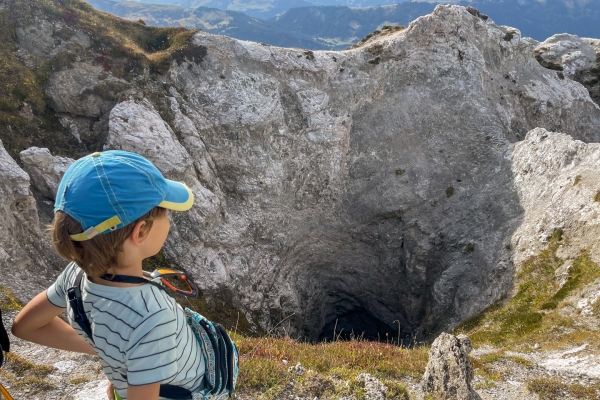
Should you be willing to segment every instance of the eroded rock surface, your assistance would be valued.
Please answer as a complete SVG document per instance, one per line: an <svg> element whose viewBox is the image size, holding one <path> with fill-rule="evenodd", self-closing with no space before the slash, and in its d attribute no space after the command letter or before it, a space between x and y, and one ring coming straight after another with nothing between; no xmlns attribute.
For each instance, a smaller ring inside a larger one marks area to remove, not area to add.
<svg viewBox="0 0 600 400"><path fill-rule="evenodd" d="M556 229L561 229L569 240L569 246L561 246L557 255L566 260L565 268L569 267L569 260L576 258L581 250L589 250L594 262L600 262L600 247L597 240L600 233L600 204L597 195L600 184L600 143L584 143L565 134L552 132L539 128L528 133L524 141L517 144L512 155L515 186L524 210L523 222L513 235L514 259L519 264L545 247L548 241Z"/></svg>
<svg viewBox="0 0 600 400"><path fill-rule="evenodd" d="M435 399L446 400L481 400L480 396L476 393L471 384L474 376L473 369L470 362L468 354L472 351L471 343L468 337L464 335L454 336L443 332L433 343L430 350L428 364L422 381L423 391L427 394L433 395Z"/></svg>
<svg viewBox="0 0 600 400"><path fill-rule="evenodd" d="M514 273L512 237L526 215L513 179L512 148L534 127L560 131L584 142L600 140L600 110L585 87L540 65L532 55L537 42L520 36L519 30L495 25L492 20L457 6L438 6L433 14L415 20L407 29L372 39L356 49L343 52L316 52L272 47L199 32L193 38L193 46L174 62L162 81L134 90L144 79L132 80L116 106L105 100L115 77L98 62L79 61L49 77L49 95L70 133L104 149L121 148L147 155L167 176L185 181L197 197L192 211L175 214L165 253L168 262L194 273L209 306L236 316L236 309L255 327L269 330L276 326L293 336L317 339L364 333L364 338L424 336L444 326L452 326L487 307L510 290Z"/></svg>
<svg viewBox="0 0 600 400"><path fill-rule="evenodd" d="M68 168L75 160L66 157L52 156L49 150L45 148L32 147L20 153L20 159L32 182L32 185L39 191L41 195L49 199L55 199L59 184L62 177Z"/></svg>
<svg viewBox="0 0 600 400"><path fill-rule="evenodd" d="M536 57L541 64L547 68L556 70L568 77L581 83L587 87L593 100L600 105L600 40L589 38L581 38L575 35L567 34L558 34L549 38L537 46L535 50Z"/></svg>
<svg viewBox="0 0 600 400"><path fill-rule="evenodd" d="M510 238L521 222L523 212L513 185L509 154L511 145L537 126L562 131L588 142L600 138L600 111L583 86L540 66L532 54L537 42L521 37L517 30L498 26L459 7L439 6L433 14L416 20L404 31L377 39L362 47L348 52L309 52L277 48L198 33L194 42L208 50L202 63L185 62L171 69L168 82L173 85L171 111L191 121L192 130L174 123L174 131L189 154L206 149L201 183L219 198L219 210L211 220L211 226L179 238L174 260L198 271L199 281L205 275L221 278L220 286L234 290L237 304L253 322L268 328L286 317L286 331L315 339L329 337L337 330L363 332L370 338L387 333L396 338L399 320L402 336L433 328L434 321L450 325L485 308L509 290L514 272ZM186 259L188 250L196 252L192 266ZM186 142L197 133L200 140L193 146ZM195 240L195 246L187 246L185 241Z"/></svg>
<svg viewBox="0 0 600 400"><path fill-rule="evenodd" d="M0 263L0 286L11 289L23 299L29 299L45 288L49 279L49 267L56 265L57 258L52 256L52 251L40 228L35 199L30 192L30 178L8 154L0 141L0 197Z"/></svg>

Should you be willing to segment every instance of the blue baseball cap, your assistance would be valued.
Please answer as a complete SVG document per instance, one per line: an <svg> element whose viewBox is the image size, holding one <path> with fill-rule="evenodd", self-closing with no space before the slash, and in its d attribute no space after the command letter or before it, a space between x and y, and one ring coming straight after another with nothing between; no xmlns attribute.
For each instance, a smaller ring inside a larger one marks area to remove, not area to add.
<svg viewBox="0 0 600 400"><path fill-rule="evenodd" d="M79 222L85 232L70 236L73 241L83 241L91 239L97 235L116 230L136 220L157 206L176 211L184 211L191 208L194 200L193 193L185 184L166 179L150 161L137 154L119 150L96 152L76 161L66 171L58 188L54 212L63 211Z"/></svg>

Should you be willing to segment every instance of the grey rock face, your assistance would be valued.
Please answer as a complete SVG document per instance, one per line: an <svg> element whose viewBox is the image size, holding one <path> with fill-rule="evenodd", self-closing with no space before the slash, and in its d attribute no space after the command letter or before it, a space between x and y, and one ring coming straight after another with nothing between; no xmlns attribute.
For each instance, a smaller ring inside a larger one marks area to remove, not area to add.
<svg viewBox="0 0 600 400"><path fill-rule="evenodd" d="M523 221L512 237L512 243L515 250L514 260L519 264L542 249L556 229L562 229L569 242L569 246L561 246L558 256L567 260L576 258L581 250L590 250L590 254L596 263L600 261L600 246L597 240L600 230L600 204L595 200L600 186L600 144L596 143L587 144L564 134L551 132L538 128L528 133L525 140L516 145L512 157L515 186L524 210ZM571 265L567 261L565 269Z"/></svg>
<svg viewBox="0 0 600 400"><path fill-rule="evenodd" d="M198 32L192 40L201 57L173 63L161 86L170 108L159 112L139 94L117 105L92 101L98 93L97 82L112 82L112 75L82 61L51 76L47 92L68 126L84 121L107 117L106 131L92 128L102 146L146 154L168 177L185 181L195 194L197 203L188 213L175 213L165 252L169 262L194 274L210 305L222 300L226 307L240 310L253 325L315 340L349 335L406 339L453 325L487 307L510 290L514 273L512 237L527 215L513 176L513 146L535 127L559 131L586 142L600 140L600 110L583 86L539 65L532 54L537 42L521 37L517 30L499 26L458 6L438 6L433 14L415 20L406 30L370 40L366 45L344 52L315 52L271 47Z"/></svg>
<svg viewBox="0 0 600 400"><path fill-rule="evenodd" d="M75 160L64 157L56 157L51 155L49 149L33 147L20 152L20 158L32 182L32 185L39 191L41 195L49 199L55 199L57 190L61 179L65 172Z"/></svg>
<svg viewBox="0 0 600 400"><path fill-rule="evenodd" d="M40 60L35 60L41 63L41 58L53 57L62 51L69 51L76 52L88 48L91 44L90 39L85 33L79 30L74 30L62 22L52 22L42 19L35 18L34 24L26 27L18 27L16 33L18 42L20 49L27 52L35 57L40 57Z"/></svg>
<svg viewBox="0 0 600 400"><path fill-rule="evenodd" d="M7 153L0 141L0 197L0 262L0 286L13 289L23 299L29 299L43 287L39 282L48 281L47 270L49 265L54 265L56 259L51 257L49 246L40 229L35 199L30 193L30 178Z"/></svg>
<svg viewBox="0 0 600 400"><path fill-rule="evenodd" d="M193 123L174 126L175 134L190 154L200 151L203 158L202 184L219 198L220 210L209 217L211 227L193 225L181 217L187 236L180 236L173 260L198 271L198 280L215 275L236 294L234 302L245 311L248 318L268 329L286 317L286 330L314 339L332 337L334 330L374 337L387 333L397 338L399 322L402 337L439 323L451 325L485 308L509 290L513 274L511 239L524 214L512 181L511 145L537 126L563 131L588 142L600 138L600 110L584 87L540 66L532 55L536 42L520 37L519 32L472 15L461 7L439 6L433 14L416 20L404 31L372 41L370 45L346 52L305 52L293 49L282 49L198 33L194 42L208 50L202 63L185 62L171 69L168 82L175 87L171 111ZM186 248L196 253L190 266Z"/></svg>
<svg viewBox="0 0 600 400"><path fill-rule="evenodd" d="M443 332L433 343L429 353L429 361L422 382L422 388L425 393L434 395L434 399L447 400L480 400L480 396L475 391L471 385L474 375L473 370L468 355L472 349L471 343L468 337L464 335L454 336Z"/></svg>
<svg viewBox="0 0 600 400"><path fill-rule="evenodd" d="M553 69L562 71L564 75L581 83L587 87L593 100L600 105L600 40L588 38L579 38L578 36L567 34L560 34L552 36L536 47L535 51L536 57L543 66Z"/></svg>

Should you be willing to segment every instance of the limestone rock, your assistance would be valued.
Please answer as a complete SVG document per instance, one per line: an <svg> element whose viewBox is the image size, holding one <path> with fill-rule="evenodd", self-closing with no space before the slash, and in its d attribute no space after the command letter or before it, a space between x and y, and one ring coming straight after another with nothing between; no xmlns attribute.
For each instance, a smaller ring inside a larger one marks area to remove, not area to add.
<svg viewBox="0 0 600 400"><path fill-rule="evenodd" d="M32 182L32 185L39 191L41 195L49 199L55 199L57 190L61 179L67 169L74 161L73 159L51 155L49 150L45 148L32 147L20 153L20 158Z"/></svg>
<svg viewBox="0 0 600 400"><path fill-rule="evenodd" d="M397 337L398 329L393 321L399 321L402 338L428 330L435 321L452 325L492 304L511 288L514 271L510 241L521 220L522 210L513 183L510 155L514 143L536 126L563 131L585 141L600 140L600 110L584 87L540 66L532 54L537 42L520 36L516 29L496 25L456 6L438 6L433 14L419 18L402 31L376 39L359 48L344 52L315 52L309 58L299 49L282 49L198 32L193 43L207 52L200 64L189 60L173 66L168 75L175 131L194 162L195 177L219 199L219 208L195 225L183 215L177 225L186 227L172 242L174 262L197 272L198 281L213 288L224 288L236 294L232 302L253 322L269 330L288 315L289 333L315 339L332 337L334 330ZM183 232L195 232L190 243Z"/></svg>
<svg viewBox="0 0 600 400"><path fill-rule="evenodd" d="M177 140L170 126L162 120L160 116L148 101L137 103L133 101L127 101L119 104L112 109L110 116L108 139L104 149L117 149L137 152L152 161L163 174L172 179L182 179L193 163L186 150Z"/></svg>
<svg viewBox="0 0 600 400"><path fill-rule="evenodd" d="M547 39L536 47L535 52L536 57L541 64L548 68L561 71L564 75L581 83L589 89L591 97L600 105L600 39L582 38L575 35L567 34L558 34Z"/></svg>
<svg viewBox="0 0 600 400"><path fill-rule="evenodd" d="M454 336L443 332L433 343L429 353L429 361L422 382L423 391L427 394L433 394L435 399L446 400L480 400L480 396L475 391L471 385L474 375L472 367L468 355L472 349L471 343L468 337L464 335Z"/></svg>
<svg viewBox="0 0 600 400"><path fill-rule="evenodd" d="M301 376L305 374L306 370L302 365L302 364L298 362L295 366L292 366L288 368L288 373L294 374L298 376Z"/></svg>
<svg viewBox="0 0 600 400"><path fill-rule="evenodd" d="M35 200L30 191L30 178L7 153L0 140L0 206L0 269L0 286L12 289L21 299L29 299L40 290L48 279L47 273L48 265L56 261L50 254L48 241L44 237L40 229Z"/></svg>
<svg viewBox="0 0 600 400"><path fill-rule="evenodd" d="M67 25L64 21L51 21L41 18L34 18L34 24L27 26L17 27L16 32L16 37L21 51L29 54L35 58L41 58L36 63L42 62L44 58L52 57L64 51L76 53L89 47L91 43L89 36L81 30L74 30Z"/></svg>
<svg viewBox="0 0 600 400"><path fill-rule="evenodd" d="M559 251L562 259L576 258L581 249L588 249L595 262L600 262L600 246L597 239L600 233L600 204L595 200L600 186L600 143L585 143L565 134L552 132L539 128L529 132L524 140L516 145L512 154L513 171L515 187L524 211L522 223L512 236L512 245L515 249L514 259L519 264L543 248L556 229L562 229L569 240L569 246L563 246Z"/></svg>
<svg viewBox="0 0 600 400"><path fill-rule="evenodd" d="M357 382L364 384L365 394L365 400L385 400L386 398L387 387L379 380L370 374L366 373L361 373L356 378Z"/></svg>
<svg viewBox="0 0 600 400"><path fill-rule="evenodd" d="M102 65L91 65L84 63L74 63L73 68L62 70L51 75L48 82L47 93L51 101L52 106L56 112L95 118L99 117L102 113L107 111L105 106L103 97L100 92L105 89L108 85L114 85L126 87L127 83L111 76L101 79L100 77L103 71Z"/></svg>
<svg viewBox="0 0 600 400"><path fill-rule="evenodd" d="M524 220L524 208L513 176L513 146L535 127L562 132L585 142L600 141L600 109L581 84L539 65L532 53L538 42L522 37L517 29L500 26L461 7L439 5L432 14L417 19L404 30L373 38L354 50L337 52L285 49L197 32L186 51L156 83L146 73L128 83L134 89L115 106L115 96L104 96L115 76L93 59L79 61L50 77L48 92L61 120L89 149L118 148L139 152L153 161L166 176L186 182L196 195L196 205L187 213L175 213L165 252L168 262L194 274L210 306L236 316L238 309L252 325L314 340L329 338L340 331L365 337L422 338L436 325L452 326L492 304L512 288L515 266L513 235Z"/></svg>

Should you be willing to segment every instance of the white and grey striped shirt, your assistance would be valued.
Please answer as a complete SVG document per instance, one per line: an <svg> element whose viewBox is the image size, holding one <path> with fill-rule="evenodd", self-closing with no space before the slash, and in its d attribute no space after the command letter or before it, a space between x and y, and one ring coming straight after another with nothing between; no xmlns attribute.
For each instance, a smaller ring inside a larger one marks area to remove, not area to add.
<svg viewBox="0 0 600 400"><path fill-rule="evenodd" d="M82 291L82 298L86 314L90 322L94 343L89 342L97 351L101 359L105 374L117 389L119 395L126 400L128 385L136 386L157 383L181 386L194 392L202 387L205 368L205 362L201 348L192 331L187 324L181 306L163 291L151 284L128 287L115 287L100 285L83 278ZM83 337L88 339L73 319L71 308L68 303L67 290L73 286L80 268L74 263L70 263L47 292L48 300L57 307L66 308L71 326Z"/></svg>

